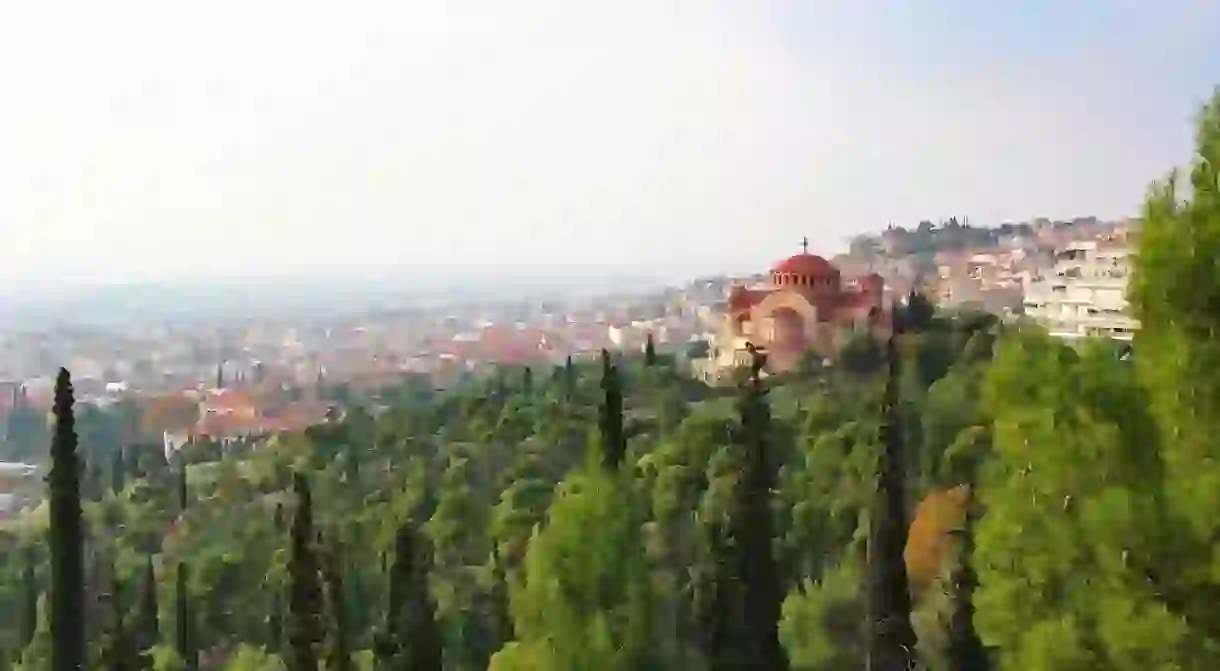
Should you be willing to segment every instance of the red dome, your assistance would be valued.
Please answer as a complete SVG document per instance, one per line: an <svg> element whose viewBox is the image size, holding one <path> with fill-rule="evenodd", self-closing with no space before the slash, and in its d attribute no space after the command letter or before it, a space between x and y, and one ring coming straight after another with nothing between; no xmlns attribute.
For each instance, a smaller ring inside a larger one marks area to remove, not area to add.
<svg viewBox="0 0 1220 671"><path fill-rule="evenodd" d="M805 277L829 277L838 275L838 270L826 260L820 256L809 254L798 254L776 264L770 271L774 274L788 274Z"/></svg>

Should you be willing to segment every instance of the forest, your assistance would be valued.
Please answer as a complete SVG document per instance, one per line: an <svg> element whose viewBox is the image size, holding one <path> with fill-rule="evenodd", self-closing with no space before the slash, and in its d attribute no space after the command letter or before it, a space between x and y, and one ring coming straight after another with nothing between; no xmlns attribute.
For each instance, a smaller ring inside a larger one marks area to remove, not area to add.
<svg viewBox="0 0 1220 671"><path fill-rule="evenodd" d="M1129 298L1142 327L1132 350L1103 340L1070 347L1032 326L1001 324L987 315L939 313L916 295L895 313L895 335L883 342L858 337L834 366L767 378L744 374L739 387L714 391L695 382L652 348L542 370L506 369L486 380L441 391L403 387L389 410L374 416L356 404L341 421L237 449L192 445L168 460L157 448L78 437L69 372L60 371L45 501L33 514L6 523L0 536L0 664L11 669L449 670L820 669L1212 669L1220 650L1220 383L1214 373L1220 360L1220 277L1220 90L1199 116L1196 155L1187 170L1156 182L1148 191Z"/></svg>

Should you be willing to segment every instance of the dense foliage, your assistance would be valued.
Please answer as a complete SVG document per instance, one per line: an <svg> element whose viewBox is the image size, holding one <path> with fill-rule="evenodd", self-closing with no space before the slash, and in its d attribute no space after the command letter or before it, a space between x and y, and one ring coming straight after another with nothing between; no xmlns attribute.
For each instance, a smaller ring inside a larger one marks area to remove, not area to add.
<svg viewBox="0 0 1220 671"><path fill-rule="evenodd" d="M78 456L69 378L60 376L48 506L3 527L0 573L0 638L5 664L22 669L590 669L839 669L917 664L934 669L1211 669L1220 652L1220 455L1212 438L1220 427L1220 383L1216 383L1220 234L1220 93L1202 115L1189 199L1181 200L1172 178L1151 190L1131 297L1143 326L1130 362L1109 342L1070 347L1031 327L1003 327L984 315L936 315L918 300L900 313L903 329L890 343L855 341L836 365L713 391L693 382L657 352L567 364L553 371L512 371L443 391L387 390L391 408L376 417L356 406L342 421L232 450L192 445L169 464L155 447L117 446L85 435ZM81 486L80 461L110 464L109 486Z"/></svg>

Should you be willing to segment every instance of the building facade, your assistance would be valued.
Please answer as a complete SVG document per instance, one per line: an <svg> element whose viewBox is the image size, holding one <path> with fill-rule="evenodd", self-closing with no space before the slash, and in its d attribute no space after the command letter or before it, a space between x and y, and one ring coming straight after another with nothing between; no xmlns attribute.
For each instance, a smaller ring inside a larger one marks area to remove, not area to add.
<svg viewBox="0 0 1220 671"><path fill-rule="evenodd" d="M765 281L754 285L733 284L730 290L706 359L695 363L695 374L710 384L727 383L734 379L734 372L752 363L751 345L767 357L764 372L772 374L793 370L810 354L831 358L854 333L869 332L884 335L889 323L882 278L874 272L852 278L843 277L839 269L821 257L807 253L807 242L802 253L779 262L770 270Z"/></svg>
<svg viewBox="0 0 1220 671"><path fill-rule="evenodd" d="M1069 243L1055 254L1053 266L1030 278L1025 288L1024 309L1026 316L1045 327L1052 336L1072 340L1093 336L1129 341L1140 324L1129 315L1126 293L1130 264L1130 251L1127 244L1097 240Z"/></svg>

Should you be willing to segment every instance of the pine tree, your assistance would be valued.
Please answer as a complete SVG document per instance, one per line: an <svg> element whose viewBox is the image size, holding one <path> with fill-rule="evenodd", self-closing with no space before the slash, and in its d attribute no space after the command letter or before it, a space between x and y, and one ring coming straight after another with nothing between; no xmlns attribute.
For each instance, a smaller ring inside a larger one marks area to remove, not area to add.
<svg viewBox="0 0 1220 671"><path fill-rule="evenodd" d="M61 367L56 381L54 409L55 425L51 451L52 466L48 478L50 506L51 585L52 603L50 625L52 641L51 666L53 671L78 671L84 668L86 651L84 614L85 604L84 550L81 499L81 464L78 458L74 414L74 396L69 372Z"/></svg>
<svg viewBox="0 0 1220 671"><path fill-rule="evenodd" d="M900 374L900 361L897 343L904 333L904 320L897 305L892 311L893 328L887 343L888 370L883 401L885 417L881 427L882 449L878 463L876 498L871 510L868 549L866 668L870 671L893 671L911 668L917 663L915 651L916 638L911 622L911 602L904 558L907 531L905 491L905 456L903 452L901 431L902 415L898 397Z"/></svg>
<svg viewBox="0 0 1220 671"><path fill-rule="evenodd" d="M731 537L736 544L737 572L741 583L742 651L746 659L758 661L763 668L781 671L787 668L787 659L778 637L778 627L784 595L773 547L772 499L777 479L776 460L768 451L771 416L767 395L756 369L750 380L745 384L738 402L740 418L739 443L742 448L742 474L735 492L734 507L730 519Z"/></svg>
<svg viewBox="0 0 1220 671"><path fill-rule="evenodd" d="M175 648L179 657L188 669L193 670L198 668L198 652L195 637L195 631L192 612L189 607L189 595L188 588L190 572L188 563L179 562L176 579L175 602L176 613L175 624Z"/></svg>
<svg viewBox="0 0 1220 671"><path fill-rule="evenodd" d="M38 626L38 605L40 593L36 575L36 556L34 546L24 548L23 555L24 563L22 575L23 585L23 598L19 636L19 645L22 650L29 645L33 639Z"/></svg>
<svg viewBox="0 0 1220 671"><path fill-rule="evenodd" d="M322 604L323 598L318 561L314 544L315 535L313 525L311 494L307 480L303 474L297 473L293 475L293 487L296 498L296 505L290 533L290 551L288 565L289 592L287 626L288 649L286 660L289 671L316 671L318 664L318 649L323 640L322 617Z"/></svg>
<svg viewBox="0 0 1220 671"><path fill-rule="evenodd" d="M329 618L328 626L329 640L326 650L326 666L329 671L353 671L354 667L351 658L351 643L343 577L343 559L341 543L336 540L331 545L330 550L323 555L322 571L326 589Z"/></svg>
<svg viewBox="0 0 1220 671"><path fill-rule="evenodd" d="M623 403L621 386L616 366L613 365L609 352L603 348L601 352L603 402L601 406L599 425L600 430L603 467L610 471L618 471L626 455L626 444L623 421Z"/></svg>
<svg viewBox="0 0 1220 671"><path fill-rule="evenodd" d="M396 540L394 561L389 575L389 602L387 607L385 629L378 646L378 656L385 668L401 668L416 671L440 671L443 659L441 633L435 618L435 607L428 583L431 561L431 550L424 537L408 519L399 529Z"/></svg>
<svg viewBox="0 0 1220 671"><path fill-rule="evenodd" d="M987 671L991 666L988 653L974 627L974 615L973 594L978 582L973 568L974 530L974 513L968 509L965 519L964 527L959 534L959 559L951 578L953 609L948 629L948 646L947 657L951 671Z"/></svg>
<svg viewBox="0 0 1220 671"><path fill-rule="evenodd" d="M650 332L647 336L644 352L644 362L647 367L654 367L657 363L657 356L655 348L654 336Z"/></svg>
<svg viewBox="0 0 1220 671"><path fill-rule="evenodd" d="M147 555L141 582L140 600L138 611L135 636L135 644L141 655L143 668L151 668L151 661L148 657L147 651L159 643L159 609L157 591L157 584L152 555Z"/></svg>

